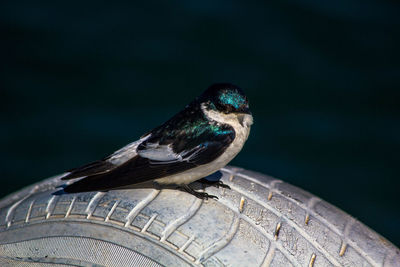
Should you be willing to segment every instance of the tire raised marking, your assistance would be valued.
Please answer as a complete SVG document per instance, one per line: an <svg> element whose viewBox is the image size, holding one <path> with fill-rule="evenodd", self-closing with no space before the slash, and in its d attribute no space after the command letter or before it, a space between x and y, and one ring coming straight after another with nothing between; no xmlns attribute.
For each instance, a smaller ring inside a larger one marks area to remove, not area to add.
<svg viewBox="0 0 400 267"><path fill-rule="evenodd" d="M240 220L239 216L234 216L229 230L227 234L207 248L201 252L198 258L195 263L199 264L200 263L204 261L216 253L227 245L233 238L237 232L239 226Z"/></svg>
<svg viewBox="0 0 400 267"><path fill-rule="evenodd" d="M27 199L30 195L28 195L14 203L7 211L6 218L4 219L8 229L12 224L12 222L14 215L15 210L23 201Z"/></svg>
<svg viewBox="0 0 400 267"><path fill-rule="evenodd" d="M180 217L173 221L165 227L165 228L161 235L161 242L163 242L180 226L186 222L195 215L200 208L203 202L204 201L198 198L195 198L195 199L188 211Z"/></svg>
<svg viewBox="0 0 400 267"><path fill-rule="evenodd" d="M33 206L35 202L35 200L32 200L30 204L26 215L25 222L26 223L30 222L29 221L29 220Z"/></svg>
<svg viewBox="0 0 400 267"><path fill-rule="evenodd" d="M278 217L284 219L286 223L292 227L301 235L314 247L318 250L322 252L332 264L336 266L340 266L339 262L331 255L317 242L310 237L306 231L296 224L296 223L285 216L277 210L271 206L270 206L265 203L260 202L256 199L255 198L248 195L242 190L235 187L235 185L230 185L231 188L241 194L254 201L260 205L273 213ZM276 228L277 230L278 229L278 235L280 229L279 222ZM275 240L275 236L277 237L274 233L274 238ZM275 233L277 232L276 229Z"/></svg>
<svg viewBox="0 0 400 267"><path fill-rule="evenodd" d="M313 210L311 208L309 211L311 216L313 216L322 222L327 228L331 230L338 235L343 238L344 234L335 226ZM363 251L356 243L350 240L347 240L347 244L351 245L355 250L367 260L370 265L375 266L381 266L377 262L370 257L367 252ZM270 187L265 183L259 181L255 179L244 174L238 173L235 175L242 177L242 178L256 183L266 188ZM304 206L304 204L297 201L288 197L276 190L275 192L279 195L291 202L294 203L305 210L308 208ZM232 173L232 171L224 168L223 170L229 173ZM329 258L333 258L329 254L324 254L330 256ZM233 187L230 184L231 188ZM302 228L303 232L305 231ZM349 218L351 218L350 215Z"/></svg>
<svg viewBox="0 0 400 267"><path fill-rule="evenodd" d="M71 202L65 215L65 218L67 218L70 214L72 210L74 204L76 200L76 196L74 196Z"/></svg>
<svg viewBox="0 0 400 267"><path fill-rule="evenodd" d="M50 219L49 218L55 207L56 202L55 204L56 197L54 194L49 200L46 207L46 219Z"/></svg>
<svg viewBox="0 0 400 267"><path fill-rule="evenodd" d="M87 213L87 219L91 219L90 218L93 214L93 213L102 197L107 193L104 192L97 192L91 199L89 202L85 212Z"/></svg>
<svg viewBox="0 0 400 267"><path fill-rule="evenodd" d="M310 259L309 266L308 264L309 267L313 267L316 257L316 255L317 254L313 253Z"/></svg>
<svg viewBox="0 0 400 267"><path fill-rule="evenodd" d="M109 212L105 218L104 221L107 222L111 219L110 218L120 202L120 200L117 200L113 205Z"/></svg>
<svg viewBox="0 0 400 267"><path fill-rule="evenodd" d="M242 213L244 206L245 202L245 198L242 196L240 200L239 207L239 212Z"/></svg>
<svg viewBox="0 0 400 267"><path fill-rule="evenodd" d="M140 211L152 201L156 198L160 191L161 190L158 190L154 189L150 194L136 205L129 213L126 218L126 221L124 226L127 227L131 224L134 219L140 212Z"/></svg>
<svg viewBox="0 0 400 267"><path fill-rule="evenodd" d="M275 252L276 248L275 243L271 241L270 244L268 251L261 266L262 267L269 267L274 257Z"/></svg>
<svg viewBox="0 0 400 267"><path fill-rule="evenodd" d="M178 251L180 252L184 252L184 251L191 243L195 238L195 235L192 236L186 241L184 245L182 245L181 249L180 247Z"/></svg>
<svg viewBox="0 0 400 267"><path fill-rule="evenodd" d="M147 230L158 215L159 214L153 214L152 216L146 224L141 231L143 233L147 231Z"/></svg>
<svg viewBox="0 0 400 267"><path fill-rule="evenodd" d="M278 235L279 235L282 223L280 222L278 222L275 229L274 234L274 239L276 240L278 239Z"/></svg>

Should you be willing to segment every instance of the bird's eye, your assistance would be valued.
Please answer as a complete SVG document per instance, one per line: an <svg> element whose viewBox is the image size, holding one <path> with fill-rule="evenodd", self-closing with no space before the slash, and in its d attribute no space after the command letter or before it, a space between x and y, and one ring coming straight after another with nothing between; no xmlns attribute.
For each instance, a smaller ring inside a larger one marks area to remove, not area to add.
<svg viewBox="0 0 400 267"><path fill-rule="evenodd" d="M235 111L236 109L234 105L230 104L226 104L224 105L225 111L224 109L225 113L230 113Z"/></svg>

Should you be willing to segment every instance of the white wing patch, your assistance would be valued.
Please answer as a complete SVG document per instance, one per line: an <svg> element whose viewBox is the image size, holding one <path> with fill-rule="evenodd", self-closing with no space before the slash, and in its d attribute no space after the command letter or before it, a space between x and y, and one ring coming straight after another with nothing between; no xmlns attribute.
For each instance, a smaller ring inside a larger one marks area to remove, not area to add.
<svg viewBox="0 0 400 267"><path fill-rule="evenodd" d="M129 144L114 152L107 161L111 162L111 163L116 165L120 165L124 163L138 154L136 150L138 145L140 144L151 136L151 134L149 134L138 140Z"/></svg>
<svg viewBox="0 0 400 267"><path fill-rule="evenodd" d="M160 164L167 164L186 161L189 162L197 156L201 152L206 149L203 145L199 145L189 150L185 150L178 154L173 151L171 145L160 145L157 143L148 143L145 150L138 151L138 155L144 158L148 158L151 164L157 165Z"/></svg>
<svg viewBox="0 0 400 267"><path fill-rule="evenodd" d="M118 150L113 153L107 160L109 162L117 166L121 165L137 155L150 160L150 163L155 165L160 164L166 164L180 162L185 161L189 161L197 156L201 152L206 148L200 145L195 147L190 150L183 151L179 154L174 152L171 145L160 145L157 143L147 143L146 148L141 150L137 151L137 147L151 136L150 134L138 140L129 144Z"/></svg>
<svg viewBox="0 0 400 267"><path fill-rule="evenodd" d="M138 151L138 153L141 157L151 159L149 160L159 161L164 163L168 162L168 163L172 162L181 161L183 160L181 155L175 153L170 145L160 145L157 143L147 143L146 145L146 149Z"/></svg>

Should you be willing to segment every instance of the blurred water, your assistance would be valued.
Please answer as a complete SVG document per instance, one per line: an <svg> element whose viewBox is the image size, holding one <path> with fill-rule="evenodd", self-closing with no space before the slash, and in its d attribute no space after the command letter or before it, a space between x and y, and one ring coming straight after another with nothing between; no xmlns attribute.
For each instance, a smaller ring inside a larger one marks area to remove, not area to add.
<svg viewBox="0 0 400 267"><path fill-rule="evenodd" d="M400 146L399 103L400 67L399 4L394 1L336 1L330 2L305 0L256 3L221 1L205 1L121 3L52 2L4 1L0 2L0 89L1 197L21 187L71 168L105 156L167 119L213 82L226 81L242 86L248 94L255 120L250 139L241 153L232 164L269 174L306 189L350 213L400 246L400 211L398 206L399 178L398 153Z"/></svg>

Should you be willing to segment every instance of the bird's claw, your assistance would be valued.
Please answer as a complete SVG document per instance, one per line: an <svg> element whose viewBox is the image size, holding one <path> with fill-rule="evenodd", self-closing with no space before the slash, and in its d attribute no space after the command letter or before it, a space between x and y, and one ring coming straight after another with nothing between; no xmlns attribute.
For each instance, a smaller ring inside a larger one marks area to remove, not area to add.
<svg viewBox="0 0 400 267"><path fill-rule="evenodd" d="M216 181L210 181L206 179L205 180L204 178L199 180L200 183L208 185L217 187L218 188L222 188L231 189L230 186L225 184L221 181L220 180Z"/></svg>
<svg viewBox="0 0 400 267"><path fill-rule="evenodd" d="M216 186L218 188L222 187L221 188L231 189L229 185L224 184L222 181L219 181L215 184L213 185Z"/></svg>
<svg viewBox="0 0 400 267"><path fill-rule="evenodd" d="M214 199L218 200L218 197L213 195L211 195L205 192L200 192L196 191L190 187L186 185L181 187L183 188L182 189L200 199L207 200L210 198L210 199Z"/></svg>
<svg viewBox="0 0 400 267"><path fill-rule="evenodd" d="M196 192L196 194L193 194L197 197L201 199L208 200L210 197L210 199L214 199L218 200L219 198L217 196L211 195L207 193L203 192Z"/></svg>

